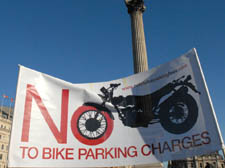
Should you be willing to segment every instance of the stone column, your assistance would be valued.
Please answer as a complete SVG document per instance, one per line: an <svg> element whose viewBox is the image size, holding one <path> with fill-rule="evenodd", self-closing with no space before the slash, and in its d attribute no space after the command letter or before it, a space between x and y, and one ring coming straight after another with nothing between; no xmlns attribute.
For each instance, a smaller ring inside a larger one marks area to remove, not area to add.
<svg viewBox="0 0 225 168"><path fill-rule="evenodd" d="M143 19L143 12L144 12L146 8L143 0L125 0L126 5L128 9L128 13L130 14L131 20L132 41L133 57L134 73L145 72L143 71L148 71L148 62L146 46L144 30ZM151 99L150 94L146 96L141 98L136 99L136 101L137 105L142 107L144 115L137 119L137 122L140 122L145 123L145 126L148 126L149 121L153 118L152 109Z"/></svg>
<svg viewBox="0 0 225 168"><path fill-rule="evenodd" d="M148 71L148 63L146 46L144 30L143 19L143 11L144 13L146 6L145 8L144 1L142 0L125 0L126 5L128 9L128 13L130 14L131 20L132 41L133 53L133 55L134 73L145 72L143 71ZM137 105L142 107L144 115L142 115L142 117L138 119L139 121L137 122L142 122L146 124L147 127L149 122L153 117L152 110L151 99L150 95L149 95L140 99L136 99ZM145 165L141 166L139 167L151 168L158 168L162 167L162 164L154 164L150 165ZM127 166L127 168L132 168L137 167L137 168L140 166Z"/></svg>
<svg viewBox="0 0 225 168"><path fill-rule="evenodd" d="M146 46L144 30L143 19L142 13L144 12L145 8L143 1L131 1L134 3L127 4L128 10L129 15L130 13L131 21L132 40L133 54L133 56L134 72L135 73L143 72L148 70L148 62Z"/></svg>
<svg viewBox="0 0 225 168"><path fill-rule="evenodd" d="M198 168L198 157L196 156L194 156L193 159L194 168Z"/></svg>

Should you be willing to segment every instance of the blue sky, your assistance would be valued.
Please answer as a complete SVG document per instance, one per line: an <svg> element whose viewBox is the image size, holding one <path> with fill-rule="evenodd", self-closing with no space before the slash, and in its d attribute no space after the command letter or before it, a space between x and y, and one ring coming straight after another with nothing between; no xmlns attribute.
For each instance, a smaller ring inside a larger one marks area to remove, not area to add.
<svg viewBox="0 0 225 168"><path fill-rule="evenodd" d="M131 40L130 19L125 5L123 0L109 0L105 1L101 0L94 1L88 0L47 0L43 1L37 0L2 0L0 3L0 65L1 69L0 74L1 79L0 88L0 93L5 94L11 97L15 97L18 69L18 64L31 68L74 83L81 83L107 81L127 76L133 74L132 49ZM225 88L225 0L220 0L146 0L145 2L147 9L144 13L144 24L146 39L149 67L151 68L169 61L183 54L193 47L197 48L199 56L216 112L223 135L225 138L225 125L223 121L225 117L224 110Z"/></svg>

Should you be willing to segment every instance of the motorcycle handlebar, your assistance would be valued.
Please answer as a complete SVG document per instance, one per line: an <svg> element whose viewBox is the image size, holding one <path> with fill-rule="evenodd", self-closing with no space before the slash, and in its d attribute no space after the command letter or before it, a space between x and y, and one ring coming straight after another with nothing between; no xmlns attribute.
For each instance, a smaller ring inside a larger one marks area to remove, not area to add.
<svg viewBox="0 0 225 168"><path fill-rule="evenodd" d="M192 89L194 92L201 94L195 87L192 83L188 82L189 81L192 79L191 75L188 75L184 81L178 81L185 77L186 76L183 76L179 78L178 79L173 81L176 86L181 85L185 85Z"/></svg>
<svg viewBox="0 0 225 168"><path fill-rule="evenodd" d="M173 80L174 83L176 83L180 80L186 76L182 76L176 80Z"/></svg>

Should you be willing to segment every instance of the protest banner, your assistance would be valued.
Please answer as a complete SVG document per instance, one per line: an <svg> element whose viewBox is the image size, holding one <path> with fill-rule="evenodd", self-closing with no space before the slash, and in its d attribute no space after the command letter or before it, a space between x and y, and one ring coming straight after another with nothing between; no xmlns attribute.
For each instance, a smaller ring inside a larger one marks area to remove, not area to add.
<svg viewBox="0 0 225 168"><path fill-rule="evenodd" d="M9 167L100 167L145 164L153 163L184 158L216 151L222 148L223 142L216 117L201 68L197 54L194 48L184 55L172 61L154 68L149 71L140 73L121 79L105 82L82 84L75 84L61 80L45 74L20 66L11 138L10 142L9 161ZM136 100L137 97L143 97L148 95L151 99L150 105L152 110L148 112L153 114L154 118L150 119L144 115L143 109Z"/></svg>

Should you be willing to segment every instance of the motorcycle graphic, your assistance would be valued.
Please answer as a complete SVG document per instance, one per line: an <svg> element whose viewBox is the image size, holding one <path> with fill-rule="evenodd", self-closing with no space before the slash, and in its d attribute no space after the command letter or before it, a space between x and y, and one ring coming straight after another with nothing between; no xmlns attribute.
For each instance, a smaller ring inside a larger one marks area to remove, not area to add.
<svg viewBox="0 0 225 168"><path fill-rule="evenodd" d="M160 123L163 128L170 133L177 134L181 134L186 132L190 130L195 124L197 120L198 116L198 107L196 102L192 95L188 94L190 88L192 90L196 93L200 94L200 92L196 90L195 86L189 81L193 78L189 74L187 77L183 76L167 84L158 90L148 95L141 96L129 95L125 97L123 96L117 96L117 97L113 95L114 90L120 86L120 83L116 84L116 83L111 84L108 88L103 87L100 89L101 93L97 95L102 99L102 103L100 104L92 102L86 102L80 107L76 110L75 114L72 119L72 122L75 122L72 129L75 137L81 142L88 145L95 145L99 144L103 142L111 135L113 128L113 123L114 117L111 110L106 106L109 104L118 112L119 119L122 121L123 125L133 128L142 127L146 127L150 124ZM151 98L151 102L148 103L151 107L151 111L150 111L153 115L153 119L145 116L143 107L137 103L139 98L148 96Z"/></svg>

